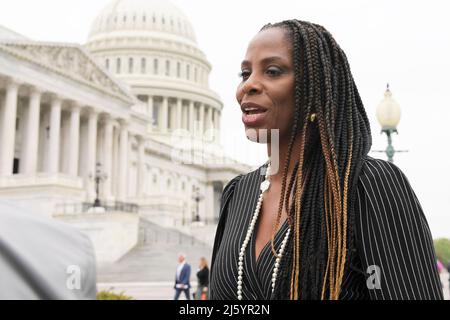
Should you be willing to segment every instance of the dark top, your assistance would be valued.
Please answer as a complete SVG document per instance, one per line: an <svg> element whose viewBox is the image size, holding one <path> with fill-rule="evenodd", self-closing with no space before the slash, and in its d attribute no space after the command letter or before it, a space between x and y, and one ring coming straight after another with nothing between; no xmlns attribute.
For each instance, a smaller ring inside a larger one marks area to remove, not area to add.
<svg viewBox="0 0 450 320"><path fill-rule="evenodd" d="M209 271L208 267L204 267L197 272L198 284L200 286L205 286L205 287L209 285Z"/></svg>
<svg viewBox="0 0 450 320"><path fill-rule="evenodd" d="M356 251L350 253L341 289L340 299L443 299L431 234L425 217L415 194L403 172L392 163L367 157L364 161L359 178L354 206L355 210L355 235ZM237 269L238 255L254 211L260 191L258 186L265 178L260 172L264 165L258 169L245 175L237 176L226 185L222 195L219 224L217 228L211 263L210 299L237 299ZM270 242L263 248L257 262L255 255L255 230L245 253L243 283L243 298L250 300L266 300L274 298L271 294L271 279L275 259L271 251ZM369 289L367 283L372 282L374 271L370 266L379 266L381 286L373 286ZM287 230L288 224L286 220L276 235L275 244L278 250Z"/></svg>

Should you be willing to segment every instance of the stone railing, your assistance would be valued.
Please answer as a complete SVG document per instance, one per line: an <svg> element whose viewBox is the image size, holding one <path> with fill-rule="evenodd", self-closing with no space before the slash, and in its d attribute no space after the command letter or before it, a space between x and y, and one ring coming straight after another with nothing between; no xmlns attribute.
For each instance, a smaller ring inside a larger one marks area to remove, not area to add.
<svg viewBox="0 0 450 320"><path fill-rule="evenodd" d="M82 188L82 178L68 175L60 173L56 174L44 173L38 173L34 175L16 174L10 176L6 176L0 177L0 187L22 187L58 185L78 189Z"/></svg>
<svg viewBox="0 0 450 320"><path fill-rule="evenodd" d="M134 213L138 213L139 209L138 205L134 203L129 203L116 201L112 202L101 202L98 207L91 203L67 203L57 204L55 207L55 215L71 215L87 213L118 212Z"/></svg>

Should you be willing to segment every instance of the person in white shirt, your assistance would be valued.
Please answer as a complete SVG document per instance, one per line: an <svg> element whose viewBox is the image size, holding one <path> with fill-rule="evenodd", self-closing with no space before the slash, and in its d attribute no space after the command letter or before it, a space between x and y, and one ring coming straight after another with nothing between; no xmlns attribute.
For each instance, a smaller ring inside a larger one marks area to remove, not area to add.
<svg viewBox="0 0 450 320"><path fill-rule="evenodd" d="M174 287L175 291L175 295L174 300L178 300L181 293L184 292L187 300L190 300L190 281L191 267L186 261L186 256L183 252L178 255L178 260L179 264L177 267Z"/></svg>

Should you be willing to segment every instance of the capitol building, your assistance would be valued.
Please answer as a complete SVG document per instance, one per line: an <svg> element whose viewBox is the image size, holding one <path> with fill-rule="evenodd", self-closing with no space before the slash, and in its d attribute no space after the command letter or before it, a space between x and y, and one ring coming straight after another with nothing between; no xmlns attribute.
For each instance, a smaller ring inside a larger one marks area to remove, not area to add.
<svg viewBox="0 0 450 320"><path fill-rule="evenodd" d="M224 106L219 97L209 86L208 79L212 67L197 44L195 33L189 19L176 7L167 0L112 0L94 19L86 44L54 43L31 40L2 25L0 30L0 199L13 199L33 211L71 224L89 234L93 241L98 261L116 261L138 243L140 221L145 220L164 228L174 228L211 244L219 212L221 191L228 181L239 174L248 172L251 168L226 156L220 143L221 119Z"/></svg>

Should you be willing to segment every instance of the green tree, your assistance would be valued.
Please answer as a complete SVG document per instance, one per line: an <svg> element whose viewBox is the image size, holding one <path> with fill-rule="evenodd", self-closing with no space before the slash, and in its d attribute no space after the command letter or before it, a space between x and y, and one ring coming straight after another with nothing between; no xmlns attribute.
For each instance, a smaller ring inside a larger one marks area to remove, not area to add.
<svg viewBox="0 0 450 320"><path fill-rule="evenodd" d="M450 239L444 238L441 238L434 240L434 246L436 253L437 257L441 262L447 266L450 262Z"/></svg>

